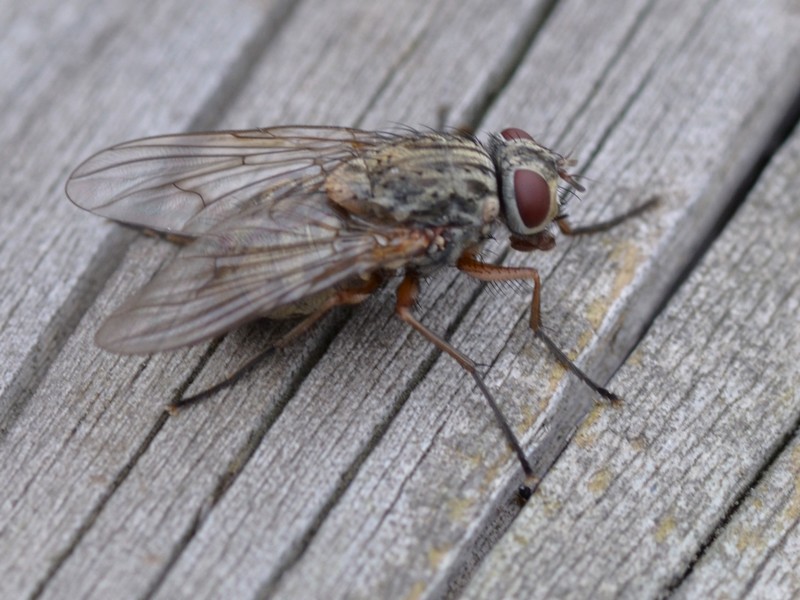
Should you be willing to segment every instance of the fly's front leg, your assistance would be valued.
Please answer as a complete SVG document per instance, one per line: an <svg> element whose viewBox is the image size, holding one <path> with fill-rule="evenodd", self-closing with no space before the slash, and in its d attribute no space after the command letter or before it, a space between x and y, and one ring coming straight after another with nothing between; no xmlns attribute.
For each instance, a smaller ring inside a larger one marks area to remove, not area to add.
<svg viewBox="0 0 800 600"><path fill-rule="evenodd" d="M624 213L606 221L584 226L576 227L572 227L566 218L562 218L557 220L558 227L563 234L569 236L576 236L597 233L607 231L627 220L630 218L635 217L652 208L658 203L659 198L654 196L642 204Z"/></svg>
<svg viewBox="0 0 800 600"><path fill-rule="evenodd" d="M511 281L528 280L533 282L533 288L530 315L530 326L535 335L542 340L551 352L561 364L602 397L612 402L621 400L617 395L596 383L580 369L569 358L551 339L541 328L541 287L540 278L537 270L532 268L503 266L484 263L478 260L471 254L466 253L456 263L457 268L472 277L482 281Z"/></svg>

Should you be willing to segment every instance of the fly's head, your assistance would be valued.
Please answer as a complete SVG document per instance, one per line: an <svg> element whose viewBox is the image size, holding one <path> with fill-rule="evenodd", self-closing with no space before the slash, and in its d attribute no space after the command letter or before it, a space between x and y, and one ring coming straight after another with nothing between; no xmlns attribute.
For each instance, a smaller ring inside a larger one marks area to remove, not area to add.
<svg viewBox="0 0 800 600"><path fill-rule="evenodd" d="M540 145L525 131L515 128L508 128L492 138L490 147L497 174L501 207L501 218L511 233L510 242L513 248L520 251L548 250L555 246L555 239L547 228L559 215L562 207L558 192L558 180L563 180L579 191L584 190L567 171L574 162Z"/></svg>

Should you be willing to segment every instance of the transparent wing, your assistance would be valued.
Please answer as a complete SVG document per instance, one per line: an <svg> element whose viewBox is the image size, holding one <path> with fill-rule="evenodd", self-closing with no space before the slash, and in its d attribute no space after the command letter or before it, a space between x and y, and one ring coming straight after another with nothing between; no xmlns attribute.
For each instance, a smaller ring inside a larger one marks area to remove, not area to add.
<svg viewBox="0 0 800 600"><path fill-rule="evenodd" d="M385 143L393 134L346 128L297 126L253 130L161 136L132 141L106 149L88 159L73 172L66 185L66 193L73 203L96 214L125 223L161 232L197 236L254 204L267 204L275 199L319 188L327 173L341 162L368 148Z"/></svg>
<svg viewBox="0 0 800 600"><path fill-rule="evenodd" d="M97 333L96 340L101 347L120 353L147 353L175 348L214 337L244 323L270 314L278 309L312 299L319 294L379 269L394 269L404 265L409 258L424 253L431 242L423 231L406 228L384 228L360 225L331 206L323 193L319 192L267 207L255 207L219 225L181 249L174 260L155 276L153 280L106 321Z"/></svg>

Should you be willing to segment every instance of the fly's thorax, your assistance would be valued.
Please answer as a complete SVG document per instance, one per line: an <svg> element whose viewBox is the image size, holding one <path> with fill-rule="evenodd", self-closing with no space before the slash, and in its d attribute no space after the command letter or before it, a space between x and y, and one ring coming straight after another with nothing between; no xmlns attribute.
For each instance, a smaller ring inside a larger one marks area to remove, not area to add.
<svg viewBox="0 0 800 600"><path fill-rule="evenodd" d="M490 149L497 171L502 218L512 235L512 240L537 240L558 215L561 209L558 193L558 180L563 179L578 189L582 189L574 181L566 171L571 161L539 144L527 133L518 129L507 129L491 139Z"/></svg>
<svg viewBox="0 0 800 600"><path fill-rule="evenodd" d="M338 166L326 178L325 189L329 198L349 213L382 224L400 224L425 227L463 227L480 229L497 218L500 210L493 162L486 150L476 141L461 136L430 133L400 137L388 141L385 146L367 151Z"/></svg>

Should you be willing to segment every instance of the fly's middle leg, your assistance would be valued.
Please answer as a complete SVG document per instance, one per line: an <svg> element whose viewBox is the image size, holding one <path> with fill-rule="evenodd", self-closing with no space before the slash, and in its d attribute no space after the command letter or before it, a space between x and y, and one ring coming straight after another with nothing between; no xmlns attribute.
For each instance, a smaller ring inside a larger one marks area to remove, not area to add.
<svg viewBox="0 0 800 600"><path fill-rule="evenodd" d="M429 329L413 316L411 310L418 296L419 290L419 277L414 273L407 273L397 289L396 312L399 318L408 324L435 346L455 359L462 368L472 376L490 407L501 430L517 456L528 481L533 483L534 477L533 470L525 455L521 445L504 415L478 372L475 364L472 360ZM524 485L520 490L520 496L524 497L530 497L531 489Z"/></svg>

